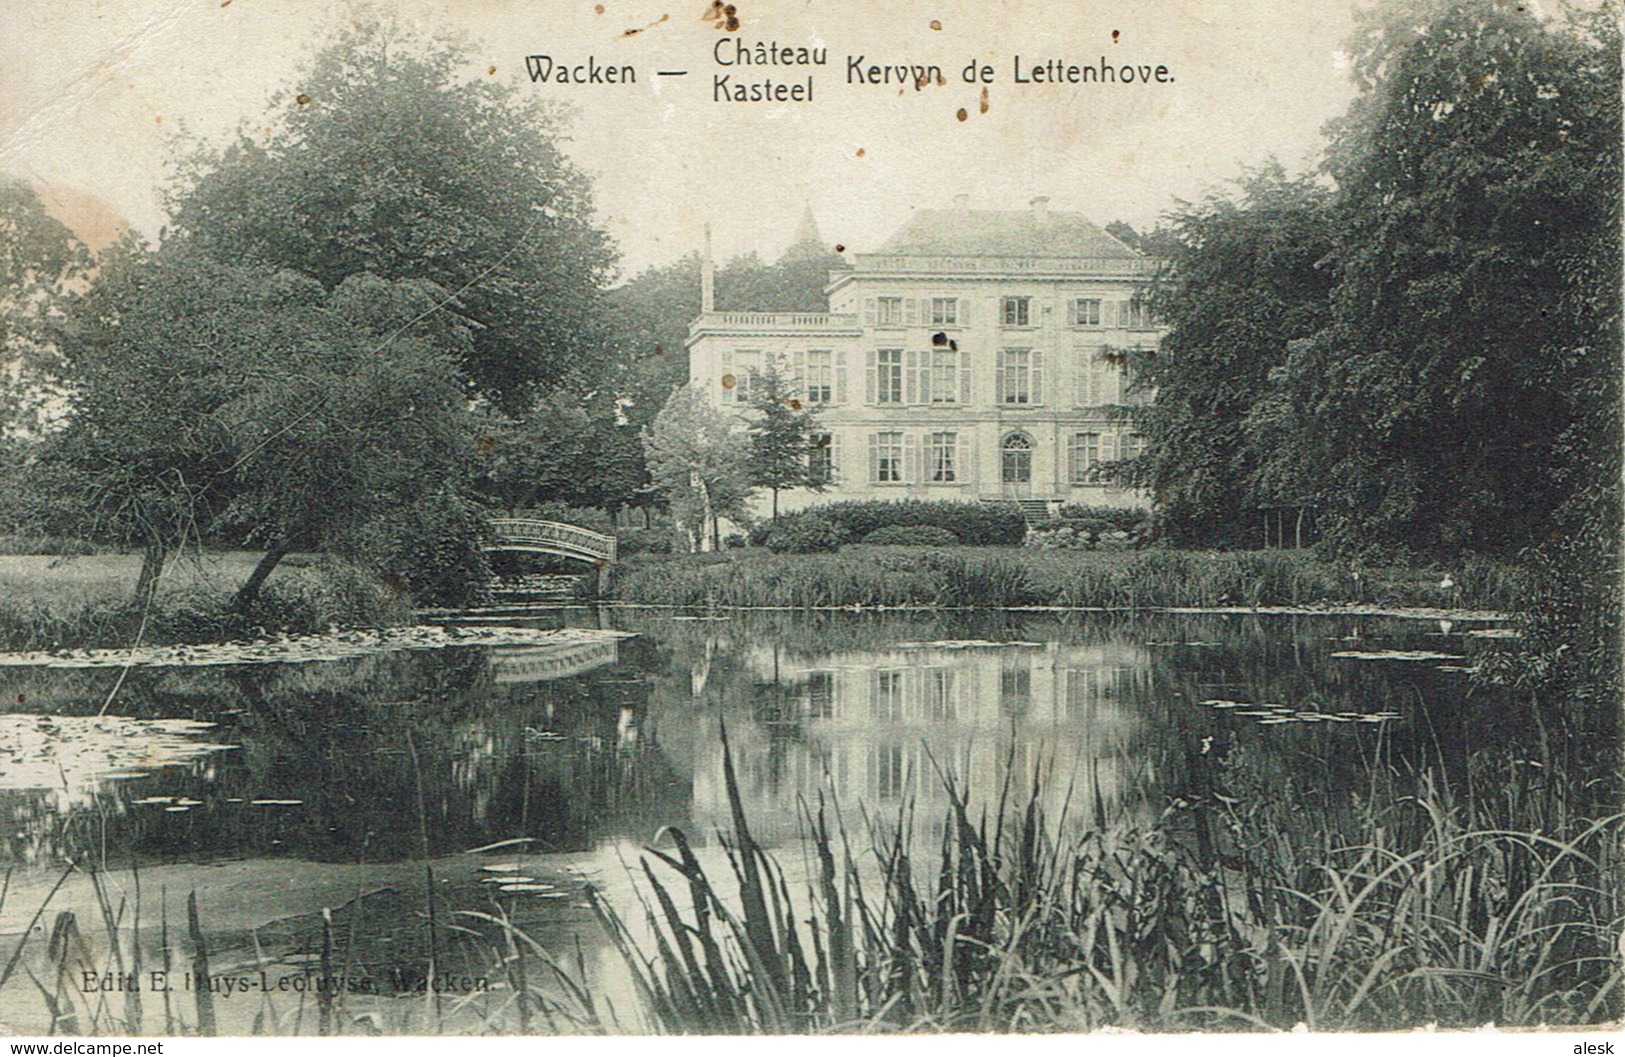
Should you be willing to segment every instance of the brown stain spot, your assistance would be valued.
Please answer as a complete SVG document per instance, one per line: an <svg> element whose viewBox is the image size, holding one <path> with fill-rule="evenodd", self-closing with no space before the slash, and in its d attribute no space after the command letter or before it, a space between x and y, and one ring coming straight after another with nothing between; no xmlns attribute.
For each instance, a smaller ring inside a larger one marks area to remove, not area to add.
<svg viewBox="0 0 1625 1057"><path fill-rule="evenodd" d="M866 153L866 148L858 148L856 151L856 157L860 158L865 157Z"/></svg>
<svg viewBox="0 0 1625 1057"><path fill-rule="evenodd" d="M300 93L295 98L296 105L305 106L311 102L311 98L308 94Z"/></svg>
<svg viewBox="0 0 1625 1057"><path fill-rule="evenodd" d="M988 87L984 85L981 90L979 105L979 112L985 114L988 112L990 104L989 99L989 91Z"/></svg>
<svg viewBox="0 0 1625 1057"><path fill-rule="evenodd" d="M495 75L497 71L497 67L495 65L491 65L488 69L488 75Z"/></svg>
<svg viewBox="0 0 1625 1057"><path fill-rule="evenodd" d="M845 249L844 245L839 243L835 245L834 250L837 254L844 253Z"/></svg>
<svg viewBox="0 0 1625 1057"><path fill-rule="evenodd" d="M601 4L596 4L594 7L594 14L602 16L605 12L605 7Z"/></svg>
<svg viewBox="0 0 1625 1057"><path fill-rule="evenodd" d="M962 107L956 111L956 117L959 122L964 122L968 120L968 111Z"/></svg>
<svg viewBox="0 0 1625 1057"><path fill-rule="evenodd" d="M622 37L625 38L631 37L660 25L671 19L669 13L662 15L660 18L644 26L629 28L622 32Z"/></svg>
<svg viewBox="0 0 1625 1057"><path fill-rule="evenodd" d="M936 19L930 21L929 25L932 30L940 32L943 27L941 21Z"/></svg>
<svg viewBox="0 0 1625 1057"><path fill-rule="evenodd" d="M17 696L17 703L22 704L26 703L27 697L26 693L20 692Z"/></svg>
<svg viewBox="0 0 1625 1057"><path fill-rule="evenodd" d="M653 355L658 356L664 356L666 353L662 345L656 344L653 350Z"/></svg>
<svg viewBox="0 0 1625 1057"><path fill-rule="evenodd" d="M495 443L494 437L490 435L482 435L475 441L475 448L478 453L483 454L488 453L493 450Z"/></svg>
<svg viewBox="0 0 1625 1057"><path fill-rule="evenodd" d="M731 390L735 388L737 384L737 379L735 375L731 373L727 373L722 376L720 380L723 390Z"/></svg>
<svg viewBox="0 0 1625 1057"><path fill-rule="evenodd" d="M832 442L831 435L824 433L819 435L817 440L813 443L815 447L823 448L831 446Z"/></svg>
<svg viewBox="0 0 1625 1057"><path fill-rule="evenodd" d="M1111 37L1113 44L1119 43L1120 31L1114 29L1111 33Z"/></svg>
<svg viewBox="0 0 1625 1057"><path fill-rule="evenodd" d="M163 120L162 115L155 115L155 124L161 124Z"/></svg>
<svg viewBox="0 0 1625 1057"><path fill-rule="evenodd" d="M219 6L222 9L231 5L232 0L222 0Z"/></svg>
<svg viewBox="0 0 1625 1057"><path fill-rule="evenodd" d="M786 406L792 410L799 412L803 408L800 400L795 398L791 398L786 401Z"/></svg>
<svg viewBox="0 0 1625 1057"><path fill-rule="evenodd" d="M731 32L736 31L741 27L736 4L725 4L720 0L713 0L702 17L702 21L711 21L715 28L721 31Z"/></svg>

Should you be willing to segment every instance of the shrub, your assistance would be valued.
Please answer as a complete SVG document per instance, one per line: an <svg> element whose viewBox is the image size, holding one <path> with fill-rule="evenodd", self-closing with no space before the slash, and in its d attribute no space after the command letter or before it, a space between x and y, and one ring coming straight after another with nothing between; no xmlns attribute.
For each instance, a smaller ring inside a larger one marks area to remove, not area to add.
<svg viewBox="0 0 1625 1057"><path fill-rule="evenodd" d="M1111 529L1132 534L1140 532L1149 518L1150 511L1141 508L1078 504L1063 505L1059 511L1059 519L1070 522L1085 521L1105 523Z"/></svg>
<svg viewBox="0 0 1625 1057"><path fill-rule="evenodd" d="M617 534L617 556L622 559L641 554L670 554L683 549L677 545L673 530L665 528L641 530L620 530Z"/></svg>
<svg viewBox="0 0 1625 1057"><path fill-rule="evenodd" d="M485 599L492 574L488 557L480 546L487 530L486 513L453 492L440 492L423 496L413 504L365 526L354 550L359 563L377 573L388 586L406 592L416 604L461 607Z"/></svg>
<svg viewBox="0 0 1625 1057"><path fill-rule="evenodd" d="M854 500L812 507L805 512L821 516L837 527L843 542L860 542L880 528L890 526L937 526L950 532L961 542L968 545L1020 545L1026 533L1026 522L1016 504L986 504L971 502L908 500Z"/></svg>
<svg viewBox="0 0 1625 1057"><path fill-rule="evenodd" d="M835 525L825 518L816 514L802 513L780 519L776 526L770 531L766 539L766 546L775 553L807 554L812 553L832 552L838 549L843 541L842 535Z"/></svg>
<svg viewBox="0 0 1625 1057"><path fill-rule="evenodd" d="M886 525L863 537L862 543L872 545L952 546L959 542L958 538L948 529L935 525Z"/></svg>

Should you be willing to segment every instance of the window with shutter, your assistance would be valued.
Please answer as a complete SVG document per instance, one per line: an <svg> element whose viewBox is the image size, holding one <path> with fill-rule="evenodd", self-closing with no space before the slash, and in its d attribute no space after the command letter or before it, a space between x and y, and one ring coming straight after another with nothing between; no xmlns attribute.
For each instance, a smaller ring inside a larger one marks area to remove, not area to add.
<svg viewBox="0 0 1625 1057"><path fill-rule="evenodd" d="M865 352L865 368L864 372L865 388L865 404L874 405L877 401L877 370L876 351L868 348Z"/></svg>
<svg viewBox="0 0 1625 1057"><path fill-rule="evenodd" d="M971 322L972 311L971 310L972 300L967 298L960 298L955 300L957 323L961 326L968 326Z"/></svg>
<svg viewBox="0 0 1625 1057"><path fill-rule="evenodd" d="M720 358L720 399L722 403L733 403L735 396L735 389L737 382L733 351L730 349L722 351Z"/></svg>
<svg viewBox="0 0 1625 1057"><path fill-rule="evenodd" d="M1030 403L1036 405L1044 403L1044 359L1042 350L1034 348L1031 352L1031 382Z"/></svg>
<svg viewBox="0 0 1625 1057"><path fill-rule="evenodd" d="M926 391L928 402L939 405L957 403L959 382L958 375L958 353L950 348L934 348L927 354L930 360Z"/></svg>
<svg viewBox="0 0 1625 1057"><path fill-rule="evenodd" d="M959 354L959 401L962 406L970 406L974 404L973 381L974 376L969 364L967 355Z"/></svg>
<svg viewBox="0 0 1625 1057"><path fill-rule="evenodd" d="M905 383L904 402L910 405L916 405L926 402L922 393L921 360L920 352L916 349L909 349L905 354Z"/></svg>
<svg viewBox="0 0 1625 1057"><path fill-rule="evenodd" d="M841 435L831 433L830 444L829 475L828 484L832 486L840 485L842 478Z"/></svg>
<svg viewBox="0 0 1625 1057"><path fill-rule="evenodd" d="M844 405L848 402L847 391L847 351L838 349L835 354L834 385L834 403Z"/></svg>
<svg viewBox="0 0 1625 1057"><path fill-rule="evenodd" d="M921 480L920 467L919 438L916 434L909 433L903 436L903 466L902 481L911 484L916 483Z"/></svg>
<svg viewBox="0 0 1625 1057"><path fill-rule="evenodd" d="M904 300L904 313L903 322L907 325L915 325L918 321L918 301L914 298L909 298Z"/></svg>
<svg viewBox="0 0 1625 1057"><path fill-rule="evenodd" d="M927 482L935 484L951 484L959 482L958 467L959 446L957 434L951 432L934 432L928 435L925 468Z"/></svg>
<svg viewBox="0 0 1625 1057"><path fill-rule="evenodd" d="M876 365L873 373L875 380L874 402L878 404L901 404L904 399L904 354L902 349L881 349L875 351Z"/></svg>
<svg viewBox="0 0 1625 1057"><path fill-rule="evenodd" d="M958 479L962 482L973 482L975 478L975 470L971 450L971 440L967 434L961 433L956 435L955 468Z"/></svg>
<svg viewBox="0 0 1625 1057"><path fill-rule="evenodd" d="M877 325L877 299L872 297L864 299L864 321L866 325L871 326Z"/></svg>
<svg viewBox="0 0 1625 1057"><path fill-rule="evenodd" d="M1102 311L1101 326L1108 328L1116 328L1119 324L1117 309L1118 305L1117 301L1102 301Z"/></svg>

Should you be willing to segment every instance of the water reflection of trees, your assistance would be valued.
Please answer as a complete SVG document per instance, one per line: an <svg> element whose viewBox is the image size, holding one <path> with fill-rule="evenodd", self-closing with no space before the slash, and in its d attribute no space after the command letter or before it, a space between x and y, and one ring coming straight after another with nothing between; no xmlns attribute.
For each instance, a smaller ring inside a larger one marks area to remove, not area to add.
<svg viewBox="0 0 1625 1057"><path fill-rule="evenodd" d="M132 672L117 700L117 711L127 715L184 716L218 722L213 739L240 746L200 765L109 784L91 807L64 818L48 809L46 796L0 792L0 815L10 836L10 862L24 862L106 849L109 856L164 860L230 855L285 855L320 860L389 860L419 855L424 831L433 856L517 836L532 838L544 849L580 849L604 832L649 828L686 810L687 784L671 771L648 728L647 683L633 647L632 663L558 681L496 682L483 650L443 651L323 664ZM31 707L93 712L100 702L93 673L59 673L39 685ZM201 802L180 814L132 802L151 795L185 796ZM253 805L255 799L298 800L299 804Z"/></svg>

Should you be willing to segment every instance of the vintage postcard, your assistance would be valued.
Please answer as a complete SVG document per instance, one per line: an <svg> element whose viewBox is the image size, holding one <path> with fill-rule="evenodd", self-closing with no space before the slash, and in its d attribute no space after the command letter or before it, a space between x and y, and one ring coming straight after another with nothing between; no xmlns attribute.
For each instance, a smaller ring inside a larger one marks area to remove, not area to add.
<svg viewBox="0 0 1625 1057"><path fill-rule="evenodd" d="M0 1029L13 1038L159 1040L204 1036L1040 1034L1124 1031L1156 1035L1502 1029L1568 1033L1561 1052L1612 1052L1624 1001L1620 721L1621 43L1615 0L906 0L370 0L17 0L0 13L0 866Z"/></svg>

